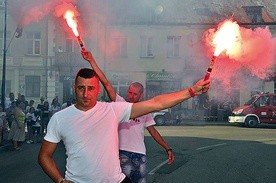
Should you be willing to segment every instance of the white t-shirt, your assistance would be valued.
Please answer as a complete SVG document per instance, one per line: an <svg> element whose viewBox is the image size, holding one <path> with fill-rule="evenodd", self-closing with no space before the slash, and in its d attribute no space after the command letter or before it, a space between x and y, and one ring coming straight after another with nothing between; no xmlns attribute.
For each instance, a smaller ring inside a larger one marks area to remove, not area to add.
<svg viewBox="0 0 276 183"><path fill-rule="evenodd" d="M150 126L155 125L155 122L150 113L137 118L126 121L123 122L125 123L120 123L119 128L119 146L120 150L123 150L142 154L146 154L146 148L144 142L144 131L146 127ZM119 101L117 102L125 101L121 96L117 95L116 98L116 102Z"/></svg>
<svg viewBox="0 0 276 183"><path fill-rule="evenodd" d="M26 120L28 121L32 121L30 120L35 121L40 120L40 117L39 116L35 116L35 114L33 113L29 113L29 111L26 115Z"/></svg>
<svg viewBox="0 0 276 183"><path fill-rule="evenodd" d="M62 109L58 106L51 105L49 108L49 113L50 111L52 115L61 110Z"/></svg>
<svg viewBox="0 0 276 183"><path fill-rule="evenodd" d="M57 143L63 140L68 158L67 158L65 178L77 183L120 183L126 176L121 172L118 150L119 152L118 139L118 125L120 121L127 121L130 117L132 103L122 102L114 102L110 103L102 102L98 102L92 109L85 111L78 110L74 104L54 114L49 122L47 129L47 133L44 139L53 143Z"/></svg>

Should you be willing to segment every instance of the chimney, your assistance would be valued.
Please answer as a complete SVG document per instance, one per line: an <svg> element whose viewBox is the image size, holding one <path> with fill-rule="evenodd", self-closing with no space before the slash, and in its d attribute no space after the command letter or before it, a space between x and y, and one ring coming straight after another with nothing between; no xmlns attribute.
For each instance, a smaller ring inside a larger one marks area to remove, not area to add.
<svg viewBox="0 0 276 183"><path fill-rule="evenodd" d="M248 17L251 19L252 23L263 23L264 21L262 17L262 8L265 6L242 6L242 7L245 11Z"/></svg>

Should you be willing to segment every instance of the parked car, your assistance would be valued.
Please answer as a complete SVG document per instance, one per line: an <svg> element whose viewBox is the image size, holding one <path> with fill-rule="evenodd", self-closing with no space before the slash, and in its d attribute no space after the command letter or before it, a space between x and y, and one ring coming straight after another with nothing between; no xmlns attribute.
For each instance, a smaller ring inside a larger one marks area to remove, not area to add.
<svg viewBox="0 0 276 183"><path fill-rule="evenodd" d="M171 109L163 109L165 110L161 110L156 112L151 113L154 120L156 124L156 125L161 126L159 125L163 125L170 122L172 120Z"/></svg>
<svg viewBox="0 0 276 183"><path fill-rule="evenodd" d="M247 102L244 105L234 109L228 119L229 122L239 124L243 126L250 127L255 127L261 123L265 123L276 124L276 94L266 93L262 93L264 94L259 94L255 95Z"/></svg>

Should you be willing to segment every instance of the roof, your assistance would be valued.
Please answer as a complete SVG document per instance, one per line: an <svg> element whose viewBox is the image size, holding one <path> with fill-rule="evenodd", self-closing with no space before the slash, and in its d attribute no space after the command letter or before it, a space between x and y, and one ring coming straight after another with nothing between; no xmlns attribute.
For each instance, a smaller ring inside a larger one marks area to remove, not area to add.
<svg viewBox="0 0 276 183"><path fill-rule="evenodd" d="M244 1L236 0L227 1L223 0L206 0L202 1L188 0L155 0L149 1L145 0L135 1L130 1L122 0L115 4L111 2L113 7L109 7L109 10L113 11L113 21L122 21L123 18L125 22L157 22L184 23L182 22L191 23L217 23L227 18L233 17L236 21L244 23L252 23L252 18L245 11L244 6L260 6L262 11L261 15L264 22L276 22L276 4L275 0L242 0ZM125 1L125 5L121 7L121 3Z"/></svg>

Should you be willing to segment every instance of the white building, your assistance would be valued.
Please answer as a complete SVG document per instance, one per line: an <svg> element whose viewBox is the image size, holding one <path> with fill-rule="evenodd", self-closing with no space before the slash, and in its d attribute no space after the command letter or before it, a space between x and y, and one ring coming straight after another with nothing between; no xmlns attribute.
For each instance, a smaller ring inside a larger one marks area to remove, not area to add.
<svg viewBox="0 0 276 183"><path fill-rule="evenodd" d="M122 96L125 92L127 87L133 81L140 81L146 87L146 98L159 94L173 91L190 86L197 80L204 76L210 59L202 50L201 38L204 31L216 26L221 21L232 15L239 22L258 24L258 26L269 24L272 34L276 34L276 16L275 11L276 3L271 0L264 5L257 2L245 1L233 1L229 2L212 0L199 3L190 0L150 1L134 1L120 0L115 3L111 0L100 1L94 0L84 0L78 2L77 7L80 13L79 20L79 29L86 48L92 51L99 65L104 71L113 85ZM40 96L46 96L50 102L57 95L62 102L73 95L72 87L75 75L78 69L82 67L89 67L88 63L81 58L79 46L75 37L62 19L49 14L38 21L33 21L23 28L23 35L19 38L13 38L18 23L10 17L8 11L7 36L7 43L10 43L7 53L6 64L6 96L11 92L24 94L28 100L33 99L38 102ZM262 91L276 92L276 82L273 78L268 81L260 80L256 81L256 87L248 85L236 85L235 82L231 83L231 94L240 104L248 100L251 94L257 90ZM220 88L213 83L212 89L209 93L211 97L216 97L219 93L223 93ZM2 47L4 23L1 19L0 38ZM181 108L192 108L192 101L182 103ZM4 13L4 2L0 10L2 18ZM3 59L0 58L1 67L0 73L2 76L2 67ZM16 8L27 7L22 4ZM31 10L36 6L29 6ZM241 6L255 6L250 8ZM245 26L254 27L253 25L243 25Z"/></svg>

